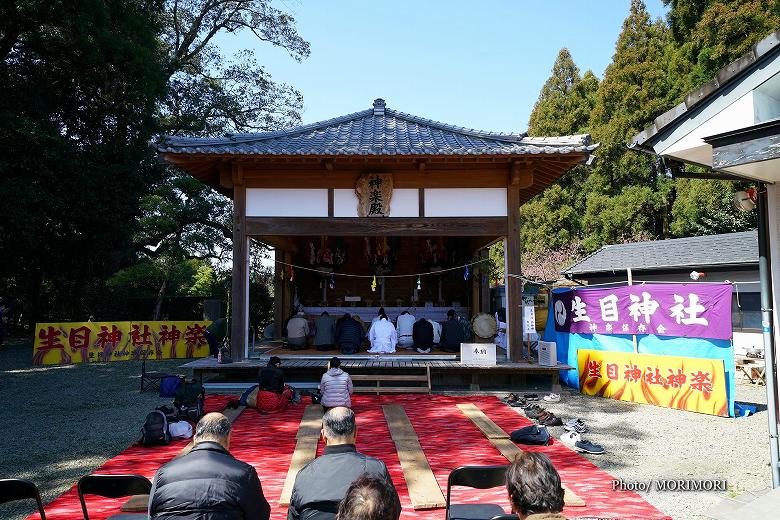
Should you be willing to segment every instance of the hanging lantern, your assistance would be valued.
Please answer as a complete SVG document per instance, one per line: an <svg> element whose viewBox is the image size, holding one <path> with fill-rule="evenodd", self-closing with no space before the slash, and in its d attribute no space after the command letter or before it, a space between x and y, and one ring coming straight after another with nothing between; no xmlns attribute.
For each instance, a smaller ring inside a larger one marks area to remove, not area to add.
<svg viewBox="0 0 780 520"><path fill-rule="evenodd" d="M334 289L335 287L335 275L331 273L330 281L329 283L329 287L330 289Z"/></svg>
<svg viewBox="0 0 780 520"><path fill-rule="evenodd" d="M468 280L470 276L470 269L468 265L466 265L464 271L464 280Z"/></svg>
<svg viewBox="0 0 780 520"><path fill-rule="evenodd" d="M421 290L421 278L418 274L417 279L416 288L417 290Z"/></svg>
<svg viewBox="0 0 780 520"><path fill-rule="evenodd" d="M372 292L374 292L376 291L377 283L376 277L374 274L373 279L371 284L371 288Z"/></svg>

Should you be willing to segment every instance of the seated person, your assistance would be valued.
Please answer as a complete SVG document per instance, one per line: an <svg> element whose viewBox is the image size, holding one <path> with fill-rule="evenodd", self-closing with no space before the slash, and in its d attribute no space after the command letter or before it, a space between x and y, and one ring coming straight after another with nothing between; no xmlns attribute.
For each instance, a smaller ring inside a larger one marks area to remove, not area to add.
<svg viewBox="0 0 780 520"><path fill-rule="evenodd" d="M339 357L332 357L328 365L330 367L322 377L320 385L321 397L321 405L327 409L339 406L347 407L351 407L351 396L353 392L353 388L352 381L349 375L340 368L341 363Z"/></svg>
<svg viewBox="0 0 780 520"><path fill-rule="evenodd" d="M290 402L297 403L301 398L294 389L284 383L284 374L281 368L281 359L273 355L269 360L267 366L259 371L259 385L254 385L245 391L239 400L239 404L254 408L263 413L272 413L284 411Z"/></svg>
<svg viewBox="0 0 780 520"><path fill-rule="evenodd" d="M227 320L224 318L219 318L213 322L204 330L204 335L209 345L209 356L218 357L219 348L227 335Z"/></svg>
<svg viewBox="0 0 780 520"><path fill-rule="evenodd" d="M323 311L320 317L318 317L315 323L315 333L313 343L317 350L324 351L333 350L335 347L335 329L336 325L334 320L327 311Z"/></svg>
<svg viewBox="0 0 780 520"><path fill-rule="evenodd" d="M442 326L439 322L430 319L426 320L432 325L433 329L434 336L433 341L434 346L438 346L441 340Z"/></svg>
<svg viewBox="0 0 780 520"><path fill-rule="evenodd" d="M326 444L323 455L303 467L297 474L292 492L287 516L288 520L334 520L339 504L344 498L351 484L360 476L366 474L383 479L392 490L393 499L400 510L400 502L385 464L380 460L357 452L355 446L357 431L354 411L345 407L336 407L324 413L322 435Z"/></svg>
<svg viewBox="0 0 780 520"><path fill-rule="evenodd" d="M362 325L355 320L349 313L346 313L337 325L336 336L336 342L342 354L353 354L358 352L363 341L364 332Z"/></svg>
<svg viewBox="0 0 780 520"><path fill-rule="evenodd" d="M506 475L507 489L512 508L521 520L567 520L561 513L564 506L564 491L562 487L560 477L547 456L541 453L522 451L509 467Z"/></svg>
<svg viewBox="0 0 780 520"><path fill-rule="evenodd" d="M429 320L422 318L416 322L413 327L413 344L418 353L430 353L434 342L434 329Z"/></svg>
<svg viewBox="0 0 780 520"><path fill-rule="evenodd" d="M379 316L380 319L372 324L369 333L369 339L372 347L367 351L370 353L395 353L398 339L396 330L385 314Z"/></svg>
<svg viewBox="0 0 780 520"><path fill-rule="evenodd" d="M221 413L209 413L200 419L195 428L194 446L188 453L162 466L155 475L149 501L148 515L151 520L178 518L226 518L248 520L268 520L270 516L270 507L264 496L255 467L235 459L229 452L232 425L229 420Z"/></svg>
<svg viewBox="0 0 780 520"><path fill-rule="evenodd" d="M287 333L288 343L292 350L305 350L308 345L308 338L309 330L308 321L305 316L305 312L299 311L296 316L290 319L287 325Z"/></svg>
<svg viewBox="0 0 780 520"><path fill-rule="evenodd" d="M442 330L440 347L443 351L453 353L460 351L460 345L463 341L463 329L457 318L455 311L451 309L447 312L448 320L444 325Z"/></svg>
<svg viewBox="0 0 780 520"><path fill-rule="evenodd" d="M401 314L397 319L398 346L405 349L414 349L413 334L413 326L416 320L414 316L405 310Z"/></svg>
<svg viewBox="0 0 780 520"><path fill-rule="evenodd" d="M338 520L399 520L401 509L395 489L384 479L368 475L359 476L350 486L345 497L340 503L336 518Z"/></svg>

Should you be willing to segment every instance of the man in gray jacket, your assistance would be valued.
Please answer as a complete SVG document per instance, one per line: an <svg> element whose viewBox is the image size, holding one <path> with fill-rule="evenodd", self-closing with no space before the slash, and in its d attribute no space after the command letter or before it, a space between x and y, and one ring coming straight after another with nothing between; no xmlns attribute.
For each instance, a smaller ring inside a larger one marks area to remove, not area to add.
<svg viewBox="0 0 780 520"><path fill-rule="evenodd" d="M322 435L326 443L324 454L301 469L296 477L287 516L288 520L334 520L340 503L353 481L365 474L377 476L386 480L392 488L400 510L400 502L386 467L381 460L358 453L355 446L356 434L355 414L350 408L337 407L328 411L323 417Z"/></svg>
<svg viewBox="0 0 780 520"><path fill-rule="evenodd" d="M315 325L316 330L313 342L318 351L326 351L335 349L335 337L336 327L335 320L331 317L327 311L323 311L320 317L317 318Z"/></svg>

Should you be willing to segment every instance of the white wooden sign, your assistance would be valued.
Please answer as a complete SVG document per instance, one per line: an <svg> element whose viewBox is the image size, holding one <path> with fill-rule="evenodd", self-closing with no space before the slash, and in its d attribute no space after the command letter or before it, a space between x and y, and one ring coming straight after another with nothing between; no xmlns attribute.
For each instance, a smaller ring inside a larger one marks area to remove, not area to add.
<svg viewBox="0 0 780 520"><path fill-rule="evenodd" d="M536 333L535 316L535 309L533 305L524 305L522 310L523 314L523 332L526 336L532 334Z"/></svg>
<svg viewBox="0 0 780 520"><path fill-rule="evenodd" d="M496 345L493 343L461 343L461 364L467 365L496 366Z"/></svg>
<svg viewBox="0 0 780 520"><path fill-rule="evenodd" d="M554 342L538 341L538 346L539 366L548 366L552 367L557 366L557 352L556 343Z"/></svg>

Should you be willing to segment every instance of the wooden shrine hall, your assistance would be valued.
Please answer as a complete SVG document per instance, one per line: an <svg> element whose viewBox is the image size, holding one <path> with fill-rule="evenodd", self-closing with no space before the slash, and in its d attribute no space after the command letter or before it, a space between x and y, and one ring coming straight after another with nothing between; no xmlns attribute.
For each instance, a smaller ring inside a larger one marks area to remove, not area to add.
<svg viewBox="0 0 780 520"><path fill-rule="evenodd" d="M234 200L234 219L231 333L233 361L242 361L248 356L249 271L249 239L271 245L275 251L275 333L279 337L285 318L302 307L312 317L327 309L333 316L347 311L369 321L383 305L391 319L410 307L419 316L443 321L447 309L454 308L464 317L490 311L488 279L484 265L488 246L504 240L509 360L520 360L522 347L521 292L520 268L519 207L578 164L589 163L596 146L587 135L545 137L485 132L443 124L387 108L383 99L376 99L372 108L326 121L273 132L229 135L223 138L166 137L156 145L160 156Z"/></svg>

